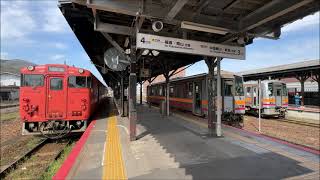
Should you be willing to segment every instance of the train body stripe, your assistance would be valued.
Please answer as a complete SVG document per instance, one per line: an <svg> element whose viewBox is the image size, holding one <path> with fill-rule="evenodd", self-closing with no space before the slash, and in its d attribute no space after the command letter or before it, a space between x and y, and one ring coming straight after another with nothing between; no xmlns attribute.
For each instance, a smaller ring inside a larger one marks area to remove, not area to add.
<svg viewBox="0 0 320 180"><path fill-rule="evenodd" d="M269 103L267 102L271 103L275 103L275 98L265 98L261 101L264 103Z"/></svg>
<svg viewBox="0 0 320 180"><path fill-rule="evenodd" d="M174 101L188 103L192 103L192 99L190 98L178 98L170 97L170 99L169 97L170 101ZM165 96L149 96L149 98L154 99L156 99L165 100Z"/></svg>
<svg viewBox="0 0 320 180"><path fill-rule="evenodd" d="M235 100L235 104L238 105L245 105L245 100Z"/></svg>

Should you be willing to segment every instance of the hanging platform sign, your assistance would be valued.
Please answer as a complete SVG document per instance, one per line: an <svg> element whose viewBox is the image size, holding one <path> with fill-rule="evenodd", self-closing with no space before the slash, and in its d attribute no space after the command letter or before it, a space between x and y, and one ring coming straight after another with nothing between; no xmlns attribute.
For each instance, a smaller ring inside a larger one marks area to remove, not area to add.
<svg viewBox="0 0 320 180"><path fill-rule="evenodd" d="M193 54L207 56L221 57L225 58L245 60L245 47L233 46L198 41L181 39L161 36L147 34L141 33L137 33L137 48L146 49L151 49L155 50L175 52L182 53Z"/></svg>

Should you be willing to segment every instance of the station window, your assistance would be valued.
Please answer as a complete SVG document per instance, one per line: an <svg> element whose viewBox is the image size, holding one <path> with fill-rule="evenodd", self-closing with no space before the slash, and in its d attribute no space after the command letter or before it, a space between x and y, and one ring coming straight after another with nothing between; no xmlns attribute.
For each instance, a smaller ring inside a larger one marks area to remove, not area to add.
<svg viewBox="0 0 320 180"><path fill-rule="evenodd" d="M72 88L82 88L91 87L91 76L89 81L89 76L88 79L88 84L87 81L87 77L85 76L70 76L68 80L68 86Z"/></svg>
<svg viewBox="0 0 320 180"><path fill-rule="evenodd" d="M21 82L22 80L21 86L29 86L34 87L39 86L43 86L44 82L44 77L43 75L29 74L23 74L21 77Z"/></svg>
<svg viewBox="0 0 320 180"><path fill-rule="evenodd" d="M63 88L63 79L61 78L51 78L50 81L50 90L62 90Z"/></svg>

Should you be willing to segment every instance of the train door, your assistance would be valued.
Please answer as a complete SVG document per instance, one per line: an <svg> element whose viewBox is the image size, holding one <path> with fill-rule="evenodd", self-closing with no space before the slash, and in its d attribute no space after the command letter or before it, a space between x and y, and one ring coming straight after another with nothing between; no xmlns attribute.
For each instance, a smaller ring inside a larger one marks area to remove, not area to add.
<svg viewBox="0 0 320 180"><path fill-rule="evenodd" d="M64 82L64 77L62 76L50 76L48 77L47 78L47 98L46 117L49 118L54 119L65 118L66 116L66 97L67 89Z"/></svg>
<svg viewBox="0 0 320 180"><path fill-rule="evenodd" d="M276 106L280 106L278 107L282 106L282 93L283 95L282 90L282 85L275 85L274 88L275 88L276 98Z"/></svg>
<svg viewBox="0 0 320 180"><path fill-rule="evenodd" d="M194 82L193 91L193 113L198 115L202 115L202 107L201 102L202 98L200 97L202 97L202 93L201 82Z"/></svg>
<svg viewBox="0 0 320 180"><path fill-rule="evenodd" d="M232 112L234 108L233 105L233 101L234 101L232 89L233 89L233 81L231 80L223 80L223 84L222 88L223 87L222 91L223 95L223 112Z"/></svg>

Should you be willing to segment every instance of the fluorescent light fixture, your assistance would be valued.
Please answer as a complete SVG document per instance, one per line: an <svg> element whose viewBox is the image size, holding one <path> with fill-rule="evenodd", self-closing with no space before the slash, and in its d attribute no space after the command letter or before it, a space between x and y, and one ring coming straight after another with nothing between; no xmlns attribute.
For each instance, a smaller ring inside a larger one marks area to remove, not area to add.
<svg viewBox="0 0 320 180"><path fill-rule="evenodd" d="M142 55L146 55L149 54L149 50L147 49L143 51L142 54Z"/></svg>
<svg viewBox="0 0 320 180"><path fill-rule="evenodd" d="M130 49L126 49L125 52L125 54L129 55L131 52L131 50Z"/></svg>
<svg viewBox="0 0 320 180"><path fill-rule="evenodd" d="M207 32L211 33L224 35L228 33L230 30L224 28L218 27L202 24L200 24L192 22L186 21L182 21L181 24L181 28L186 29L198 31Z"/></svg>
<svg viewBox="0 0 320 180"><path fill-rule="evenodd" d="M152 50L153 57L154 56L158 56L160 52L155 50Z"/></svg>

